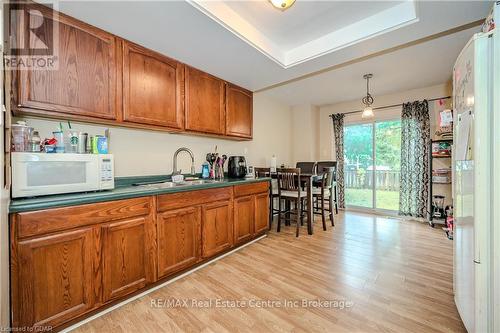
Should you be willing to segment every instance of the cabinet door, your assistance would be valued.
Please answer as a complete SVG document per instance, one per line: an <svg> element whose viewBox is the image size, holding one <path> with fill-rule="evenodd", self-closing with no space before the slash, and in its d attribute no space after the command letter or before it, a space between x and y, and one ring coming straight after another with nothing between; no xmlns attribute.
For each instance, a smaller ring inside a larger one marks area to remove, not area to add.
<svg viewBox="0 0 500 333"><path fill-rule="evenodd" d="M270 199L268 193L262 193L255 196L255 234L257 234L268 230L269 226L269 209Z"/></svg>
<svg viewBox="0 0 500 333"><path fill-rule="evenodd" d="M29 10L23 11L24 18L18 18L19 25L24 23L24 27L19 26L17 33L18 43L24 42L34 46L42 39L57 58L53 67L24 70L18 70L19 78L17 86L18 94L17 108L28 112L58 116L64 115L111 119L116 119L116 91L117 87L116 76L116 41L114 36L82 22L62 14L57 13L42 5L32 4L22 7ZM29 27L40 26L35 35ZM42 13L43 18L37 14ZM54 24L58 29L53 28Z"/></svg>
<svg viewBox="0 0 500 333"><path fill-rule="evenodd" d="M183 93L184 75L183 65L171 59L127 41L123 41L123 120L136 123L163 126L175 129L183 129L184 99Z"/></svg>
<svg viewBox="0 0 500 333"><path fill-rule="evenodd" d="M190 67L186 67L186 97L185 101L186 113L185 115L186 119L185 126L186 130L196 131L198 132L225 135L224 85L223 81L213 76Z"/></svg>
<svg viewBox="0 0 500 333"><path fill-rule="evenodd" d="M49 326L56 326L86 312L94 306L93 291L93 258L95 254L92 233L92 228L85 228L26 240L14 243L11 254L13 323L14 327Z"/></svg>
<svg viewBox="0 0 500 333"><path fill-rule="evenodd" d="M147 216L118 221L101 226L102 230L103 266L103 298L105 302L143 288L154 280L154 254L152 248L154 241L152 230L154 227L151 217Z"/></svg>
<svg viewBox="0 0 500 333"><path fill-rule="evenodd" d="M199 258L201 225L201 217L200 208L196 207L189 207L176 210L163 212L157 215L158 259L158 276L163 277L187 267L197 262Z"/></svg>
<svg viewBox="0 0 500 333"><path fill-rule="evenodd" d="M252 195L238 198L234 200L234 238L235 244L243 242L251 238L254 232L255 208L255 203L254 196Z"/></svg>
<svg viewBox="0 0 500 333"><path fill-rule="evenodd" d="M202 206L202 257L207 258L212 256L231 247L233 243L233 230L231 208L231 201L222 201Z"/></svg>
<svg viewBox="0 0 500 333"><path fill-rule="evenodd" d="M251 92L231 84L227 84L226 89L226 135L244 138L252 138L253 124L253 98Z"/></svg>

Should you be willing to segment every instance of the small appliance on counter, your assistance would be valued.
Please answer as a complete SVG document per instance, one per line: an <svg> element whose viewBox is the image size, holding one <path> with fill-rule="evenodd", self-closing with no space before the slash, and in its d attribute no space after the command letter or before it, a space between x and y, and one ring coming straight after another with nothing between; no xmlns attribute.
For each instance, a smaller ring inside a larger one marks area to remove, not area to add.
<svg viewBox="0 0 500 333"><path fill-rule="evenodd" d="M245 178L246 174L247 174L247 170L245 157L241 156L230 156L228 162L228 177L231 178Z"/></svg>
<svg viewBox="0 0 500 333"><path fill-rule="evenodd" d="M248 166L247 169L247 173L245 177L245 178L250 179L251 179L255 178L254 169L254 167L252 166Z"/></svg>
<svg viewBox="0 0 500 333"><path fill-rule="evenodd" d="M12 162L12 198L80 192L106 190L114 188L114 168L113 155L109 154L46 154L22 152L14 152L11 154Z"/></svg>

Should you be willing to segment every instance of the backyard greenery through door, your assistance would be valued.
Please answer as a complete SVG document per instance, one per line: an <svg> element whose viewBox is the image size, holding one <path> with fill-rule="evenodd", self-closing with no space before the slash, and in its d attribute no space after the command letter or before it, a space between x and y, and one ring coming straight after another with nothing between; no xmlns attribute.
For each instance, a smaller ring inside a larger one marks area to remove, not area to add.
<svg viewBox="0 0 500 333"><path fill-rule="evenodd" d="M391 120L364 124L348 125L344 126L344 155L345 159L344 166L345 188L346 206L353 206L397 211L399 207L399 188L401 145L401 120Z"/></svg>

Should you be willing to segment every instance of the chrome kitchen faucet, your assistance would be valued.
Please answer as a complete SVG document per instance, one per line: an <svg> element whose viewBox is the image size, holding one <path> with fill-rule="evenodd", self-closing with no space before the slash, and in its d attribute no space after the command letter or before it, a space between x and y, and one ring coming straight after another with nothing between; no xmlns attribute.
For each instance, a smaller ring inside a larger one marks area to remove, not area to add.
<svg viewBox="0 0 500 333"><path fill-rule="evenodd" d="M188 148L182 147L181 147L174 153L173 160L173 169L172 176L181 174L181 172L182 170L177 171L177 158L179 153L183 151L187 152L190 155L192 163L191 168L191 174L194 175L195 173L195 161L193 152Z"/></svg>

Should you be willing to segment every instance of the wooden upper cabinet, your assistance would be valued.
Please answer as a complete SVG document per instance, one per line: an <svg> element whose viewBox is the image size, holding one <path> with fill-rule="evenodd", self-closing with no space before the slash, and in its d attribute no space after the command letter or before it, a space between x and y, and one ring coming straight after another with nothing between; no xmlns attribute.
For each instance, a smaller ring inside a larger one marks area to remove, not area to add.
<svg viewBox="0 0 500 333"><path fill-rule="evenodd" d="M39 4L20 4L18 9L11 25L17 52L32 59L35 55L55 56L54 67L16 70L12 73L13 111L17 114L33 114L47 117L73 119L90 122L169 131L186 131L237 139L251 139L253 135L253 96L251 92L141 46L124 40L104 31ZM32 27L38 27L35 34Z"/></svg>
<svg viewBox="0 0 500 333"><path fill-rule="evenodd" d="M21 7L29 10L19 12L17 20L16 39L19 44L24 40L25 45L37 45L42 39L56 56L55 67L48 69L19 70L17 84L17 104L13 109L50 116L71 116L84 119L94 118L103 119L116 119L116 91L117 87L116 74L116 41L115 36L65 15L57 13L42 5L31 4ZM43 23L35 35L29 27L39 26L42 20L38 13L43 15ZM24 27L19 26L24 23ZM53 34L54 29L57 33Z"/></svg>
<svg viewBox="0 0 500 333"><path fill-rule="evenodd" d="M123 40L123 120L129 122L162 126L174 129L182 130L184 126L184 66L180 63L157 53Z"/></svg>
<svg viewBox="0 0 500 333"><path fill-rule="evenodd" d="M94 306L93 285L93 259L95 255L92 228L83 228L78 230L68 231L46 236L21 241L13 246L11 255L13 324L14 327L51 326L56 326L90 310Z"/></svg>
<svg viewBox="0 0 500 333"><path fill-rule="evenodd" d="M154 281L154 247L151 245L155 243L154 234L154 222L150 216L133 218L107 224L102 226L103 259L103 300L105 302L130 293L140 289Z"/></svg>
<svg viewBox="0 0 500 333"><path fill-rule="evenodd" d="M253 134L253 93L229 83L226 86L226 135L231 136L251 139Z"/></svg>
<svg viewBox="0 0 500 333"><path fill-rule="evenodd" d="M225 108L224 104L225 98L224 90L225 82L213 76L190 67L186 66L186 72L185 83L186 89L185 108L185 129L192 131L210 134L214 134L225 135Z"/></svg>

